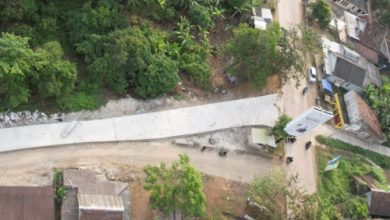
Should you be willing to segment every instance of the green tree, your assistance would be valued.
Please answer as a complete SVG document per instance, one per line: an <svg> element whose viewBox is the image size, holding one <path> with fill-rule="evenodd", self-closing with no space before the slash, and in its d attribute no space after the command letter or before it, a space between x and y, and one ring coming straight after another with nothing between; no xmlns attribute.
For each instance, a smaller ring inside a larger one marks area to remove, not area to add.
<svg viewBox="0 0 390 220"><path fill-rule="evenodd" d="M41 98L53 98L61 96L65 96L72 91L76 77L76 68L74 64L62 59L63 52L58 42L50 42L35 51L30 48L28 44L28 38L21 37L6 33L3 33L0 38L0 81L1 85L0 92L0 98L2 101L0 105L1 109L10 108L14 108L29 101L29 98L33 93Z"/></svg>
<svg viewBox="0 0 390 220"><path fill-rule="evenodd" d="M272 129L272 133L276 138L278 140L282 138L286 138L288 135L284 130L284 129L288 123L292 120L292 118L288 116L283 114L284 115L279 116L277 121L276 123Z"/></svg>
<svg viewBox="0 0 390 220"><path fill-rule="evenodd" d="M152 208L160 210L165 216L172 215L175 217L179 211L184 217L195 217L204 215L205 211L205 196L202 190L203 184L201 175L194 167L189 164L189 157L186 155L180 155L180 159L178 162L174 162L170 168L162 162L160 166L146 166L144 170L146 176L144 188L146 190L151 191L150 200Z"/></svg>
<svg viewBox="0 0 390 220"><path fill-rule="evenodd" d="M281 35L279 25L275 23L269 26L266 31L252 28L245 24L241 24L233 30L233 37L227 45L227 52L233 56L233 63L228 70L229 74L234 75L251 80L256 87L261 88L265 85L266 80L269 75L272 74L275 67L278 54L277 47L280 36Z"/></svg>
<svg viewBox="0 0 390 220"><path fill-rule="evenodd" d="M316 20L319 24L321 28L323 28L327 27L330 22L332 17L332 13L331 9L329 5L326 1L322 0L317 0L316 2L310 5L312 11L311 14L311 19L312 19Z"/></svg>
<svg viewBox="0 0 390 220"><path fill-rule="evenodd" d="M160 55L158 56L154 56L149 60L150 64L149 65L144 73L139 73L136 78L136 93L140 96L144 98L151 98L163 94L170 92L173 90L179 81L179 77L177 74L178 70L177 63L164 55Z"/></svg>
<svg viewBox="0 0 390 220"><path fill-rule="evenodd" d="M316 196L312 195L307 195L298 185L298 181L297 176L293 176L287 179L284 172L280 170L273 170L262 178L256 178L250 183L248 192L249 200L249 214L257 219L287 220L295 220L318 219L318 200ZM288 215L286 208L291 212Z"/></svg>
<svg viewBox="0 0 390 220"><path fill-rule="evenodd" d="M77 72L76 65L68 61L62 59L63 53L60 43L56 41L45 43L42 48L35 51L34 62L34 70L36 73L31 76L30 82L37 87L38 92L41 97L46 98L57 98L61 96L65 96L71 93L74 87L74 83L76 79Z"/></svg>
<svg viewBox="0 0 390 220"><path fill-rule="evenodd" d="M32 71L31 60L34 53L29 47L28 42L28 38L16 36L12 34L2 33L0 39L0 85L1 83L0 92L0 99L1 101L0 106L2 109L7 108L14 108L22 104L27 103L31 93L28 82L29 73Z"/></svg>

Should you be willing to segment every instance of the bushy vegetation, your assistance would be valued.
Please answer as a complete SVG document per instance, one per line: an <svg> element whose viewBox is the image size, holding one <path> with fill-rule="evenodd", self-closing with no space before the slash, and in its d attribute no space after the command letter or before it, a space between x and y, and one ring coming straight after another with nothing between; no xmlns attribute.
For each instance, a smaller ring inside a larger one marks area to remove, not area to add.
<svg viewBox="0 0 390 220"><path fill-rule="evenodd" d="M210 55L211 49L208 39L208 32L214 25L214 19L218 17L223 18L227 15L242 16L249 14L252 6L261 3L257 1L236 1L202 0L198 1L180 0L166 1L130 0L122 1L106 0L68 1L18 0L8 1L0 0L0 32L5 32L1 35L0 52L1 63L0 81L3 86L0 90L1 105L0 110L11 109L34 102L58 107L65 110L93 109L98 107L101 102L96 98L101 96L102 89L108 89L120 95L134 93L143 98L152 98L172 91L180 79L179 74L185 74L197 85L203 88L209 88L210 70L207 60ZM160 22L178 23L174 31L158 30L151 24ZM136 22L130 18L137 17ZM78 64L70 62L67 57ZM61 51L63 47L66 55Z"/></svg>
<svg viewBox="0 0 390 220"><path fill-rule="evenodd" d="M323 28L327 27L331 20L332 16L332 12L330 7L328 3L324 0L317 0L317 1L311 4L310 6L311 10L311 14L310 15L309 20L318 22L318 23L322 29Z"/></svg>
<svg viewBox="0 0 390 220"><path fill-rule="evenodd" d="M145 180L144 189L150 191L150 200L152 208L161 211L166 217L171 216L176 216L179 212L184 218L202 216L205 214L205 196L203 192L203 184L201 175L193 166L189 164L189 157L186 155L180 155L180 160L173 163L171 167L167 167L167 165L163 163L159 166L146 166L144 170L146 176Z"/></svg>
<svg viewBox="0 0 390 220"><path fill-rule="evenodd" d="M337 169L330 171L324 171L328 161L334 156L331 153L323 151L318 151L317 157L318 161L319 176L318 193L320 204L319 215L320 219L338 219L351 218L355 219L368 217L368 208L363 198L353 193L354 191L353 176L367 175L368 174L373 176L377 180L379 185L386 187L387 182L384 176L383 169L372 165L360 157L350 157L343 155ZM371 174L377 172L380 177Z"/></svg>
<svg viewBox="0 0 390 220"><path fill-rule="evenodd" d="M28 43L28 37L22 37L7 33L0 34L0 82L1 86L0 91L0 111L2 110L15 108L23 104L28 103L33 96L43 99L59 98L61 96L69 94L73 89L74 84L76 77L76 65L62 58L63 52L59 43L55 41L47 42L40 48L33 50Z"/></svg>
<svg viewBox="0 0 390 220"><path fill-rule="evenodd" d="M324 144L330 147L339 149L355 153L367 158L372 161L379 166L385 169L390 169L390 157L385 156L372 151L361 148L357 146L352 145L339 140L327 137L321 136L317 136L316 139L319 143Z"/></svg>
<svg viewBox="0 0 390 220"><path fill-rule="evenodd" d="M249 199L248 208L249 214L256 219L289 220L295 220L318 219L318 200L316 195L308 195L297 186L298 181L297 177L291 177L286 179L285 173L277 169L270 172L262 178L255 178L250 184L248 194ZM287 207L290 213L288 215L286 209Z"/></svg>
<svg viewBox="0 0 390 220"><path fill-rule="evenodd" d="M260 88L265 85L267 77L273 74L279 73L282 78L297 76L301 76L303 62L302 55L299 48L300 41L296 34L296 30L292 32L281 29L278 23L273 23L267 26L267 30L254 29L245 24L240 25L233 30L233 37L227 45L227 50L233 59L232 65L228 69L229 74L237 76L244 79L250 80L254 86ZM290 71L296 71L298 74L283 74Z"/></svg>
<svg viewBox="0 0 390 220"><path fill-rule="evenodd" d="M387 141L386 145L390 146L390 141L389 143L390 137L390 79L386 77L384 77L383 82L384 84L382 88L378 88L372 85L370 85L365 88L364 95L365 100L366 100L371 107L376 113L381 126L383 132L387 139Z"/></svg>
<svg viewBox="0 0 390 220"><path fill-rule="evenodd" d="M286 115L283 115L279 116L277 121L273 128L272 129L272 134L275 136L276 140L283 139L287 137L288 135L284 130L284 129L288 123L289 122L293 119L292 118Z"/></svg>
<svg viewBox="0 0 390 220"><path fill-rule="evenodd" d="M373 11L377 18L380 24L384 26L389 30L390 28L390 0L376 0L371 2L372 4Z"/></svg>

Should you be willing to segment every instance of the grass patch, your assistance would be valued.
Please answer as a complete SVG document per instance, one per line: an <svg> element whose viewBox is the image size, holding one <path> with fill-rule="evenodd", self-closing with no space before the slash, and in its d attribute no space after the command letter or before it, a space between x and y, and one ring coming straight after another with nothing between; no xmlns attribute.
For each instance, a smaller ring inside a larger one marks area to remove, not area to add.
<svg viewBox="0 0 390 220"><path fill-rule="evenodd" d="M375 163L384 169L390 169L390 157L385 156L381 154L367 150L351 144L349 144L339 140L319 135L319 136L316 137L316 139L319 143L324 144L330 147L339 149L352 152L360 155L367 158Z"/></svg>
<svg viewBox="0 0 390 220"><path fill-rule="evenodd" d="M334 170L325 172L324 170L329 160L336 155L328 151L318 150L317 153L317 160L319 172L318 193L320 204L320 219L324 219L363 218L368 216L368 208L362 197L354 194L354 188L353 175L357 176L370 174L378 181L379 185L385 186L387 184L384 176L383 169L377 166L371 164L362 158L358 157L351 157L343 155L340 161L338 168Z"/></svg>

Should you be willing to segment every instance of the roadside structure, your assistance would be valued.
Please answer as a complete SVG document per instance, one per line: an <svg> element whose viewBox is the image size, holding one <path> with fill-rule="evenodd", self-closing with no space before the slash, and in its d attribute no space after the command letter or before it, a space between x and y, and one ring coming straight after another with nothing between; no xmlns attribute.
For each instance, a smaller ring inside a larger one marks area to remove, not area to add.
<svg viewBox="0 0 390 220"><path fill-rule="evenodd" d="M370 14L368 4L370 3L366 0L333 0L329 1L336 5L347 11L360 16L365 16Z"/></svg>
<svg viewBox="0 0 390 220"><path fill-rule="evenodd" d="M383 133L381 129L379 121L375 113L365 101L354 91L350 91L344 95L344 100L346 108L346 114L348 115L349 123L345 125L344 130L349 132L355 136L366 141L370 143L382 143L385 141Z"/></svg>
<svg viewBox="0 0 390 220"><path fill-rule="evenodd" d="M55 220L54 197L54 190L52 186L31 187L29 186L0 186L0 219L9 220L33 220L37 219L48 220Z"/></svg>
<svg viewBox="0 0 390 220"><path fill-rule="evenodd" d="M387 40L387 34L386 29L375 23L372 23L361 17L351 13L345 10L343 17L332 19L329 27L338 33L339 39L342 42L348 44L358 53L365 57L368 61L380 66L384 64L386 65L390 63L390 53L389 44Z"/></svg>
<svg viewBox="0 0 390 220"><path fill-rule="evenodd" d="M61 209L61 220L104 220L108 219L113 220L130 220L130 197L128 187L128 185L124 183L116 181L108 181L98 180L93 172L79 169L65 169L63 172L63 178L64 186L67 190L67 194L63 201Z"/></svg>
<svg viewBox="0 0 390 220"><path fill-rule="evenodd" d="M362 95L364 88L368 85L372 84L381 87L382 83L380 75L378 68L354 51L344 46L324 38L322 40L323 44L324 62L324 71L326 74L326 79L337 87L341 88L347 91L353 90Z"/></svg>
<svg viewBox="0 0 390 220"><path fill-rule="evenodd" d="M375 189L371 189L371 191L367 193L366 192L367 198L367 203L369 207L369 214L374 218L389 218L390 216L390 208L389 210L390 204L390 192L382 191L384 190Z"/></svg>
<svg viewBox="0 0 390 220"><path fill-rule="evenodd" d="M253 27L257 29L266 30L268 24L270 24L273 20L271 9L265 8L258 8L254 9L253 7L252 11L253 17L252 15L251 20L250 22Z"/></svg>

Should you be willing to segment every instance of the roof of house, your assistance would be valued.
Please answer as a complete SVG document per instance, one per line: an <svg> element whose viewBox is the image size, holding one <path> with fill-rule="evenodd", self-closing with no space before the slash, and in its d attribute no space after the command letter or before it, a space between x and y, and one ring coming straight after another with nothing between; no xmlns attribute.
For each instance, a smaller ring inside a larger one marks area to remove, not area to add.
<svg viewBox="0 0 390 220"><path fill-rule="evenodd" d="M378 53L380 52L380 49L383 41L385 40L386 32L384 28L376 24L367 24L365 27L363 32L360 32L359 37L359 43L366 47L367 47Z"/></svg>
<svg viewBox="0 0 390 220"><path fill-rule="evenodd" d="M372 190L371 191L371 198L369 210L370 215L381 216L390 216L390 192L385 192L381 190L378 190L374 189Z"/></svg>
<svg viewBox="0 0 390 220"><path fill-rule="evenodd" d="M128 184L117 181L97 180L95 173L92 171L80 169L65 169L63 172L63 181L65 186L71 189L64 199L63 203L66 207L63 206L61 212L62 219L67 220L77 220L76 216L83 216L79 219L87 220L91 219L95 220L106 219L129 219L130 197L128 188ZM117 213L115 215L111 213L113 212ZM77 188L77 192L73 190Z"/></svg>
<svg viewBox="0 0 390 220"><path fill-rule="evenodd" d="M0 186L0 219L15 220L34 220L38 219L53 220L55 219L54 206L54 195L52 186L35 187L15 186Z"/></svg>
<svg viewBox="0 0 390 220"><path fill-rule="evenodd" d="M78 199L79 209L91 210L118 211L124 211L124 206L123 202L120 197L116 196L108 195L100 195L82 194L78 194L77 197Z"/></svg>
<svg viewBox="0 0 390 220"><path fill-rule="evenodd" d="M251 131L251 139L252 143L257 144L265 145L276 148L275 138L274 137L267 129L263 128L252 128Z"/></svg>
<svg viewBox="0 0 390 220"><path fill-rule="evenodd" d="M359 36L364 30L366 25L366 21L363 19L349 12L345 11L344 12L344 19L348 36L357 40L359 40Z"/></svg>
<svg viewBox="0 0 390 220"><path fill-rule="evenodd" d="M366 73L365 74L366 71L362 68L342 58L338 57L336 61L336 62L333 74L338 77L343 79L348 82L360 87L363 87Z"/></svg>
<svg viewBox="0 0 390 220"><path fill-rule="evenodd" d="M375 113L362 97L355 92L355 91L352 90L345 94L345 96L353 96L356 104L359 110L360 118L365 124L369 126L370 130L378 137L376 138L382 139L383 137L382 128L381 130L380 124L377 117Z"/></svg>
<svg viewBox="0 0 390 220"><path fill-rule="evenodd" d="M367 11L367 0L347 0L356 6L361 9L365 9L363 10Z"/></svg>

